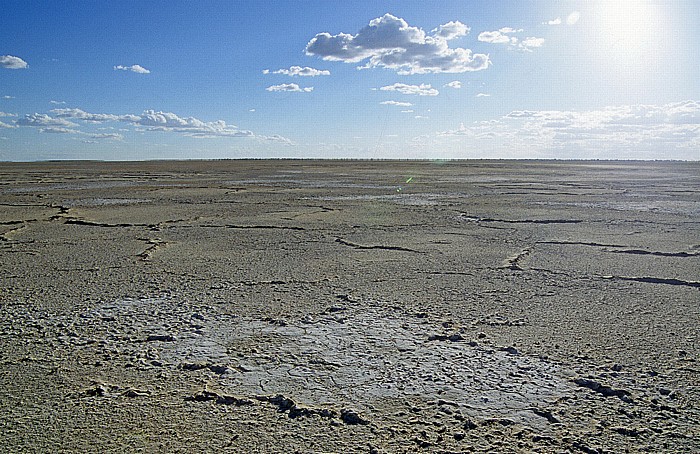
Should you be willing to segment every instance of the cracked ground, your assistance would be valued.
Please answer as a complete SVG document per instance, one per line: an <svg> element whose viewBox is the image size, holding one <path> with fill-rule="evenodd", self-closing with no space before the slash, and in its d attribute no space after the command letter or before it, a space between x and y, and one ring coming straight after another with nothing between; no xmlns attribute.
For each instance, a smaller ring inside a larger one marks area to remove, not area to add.
<svg viewBox="0 0 700 454"><path fill-rule="evenodd" d="M698 323L700 316L700 168L697 163L565 162L513 162L197 161L189 162L0 164L0 444L5 452L460 452L699 452L700 410Z"/></svg>

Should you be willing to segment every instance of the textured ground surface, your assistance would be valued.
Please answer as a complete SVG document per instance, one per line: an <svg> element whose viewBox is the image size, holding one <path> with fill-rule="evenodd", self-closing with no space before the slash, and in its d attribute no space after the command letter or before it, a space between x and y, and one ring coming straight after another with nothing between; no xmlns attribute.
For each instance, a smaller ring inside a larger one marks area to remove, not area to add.
<svg viewBox="0 0 700 454"><path fill-rule="evenodd" d="M412 162L226 161L202 162L0 164L0 444L5 452L572 452L691 452L700 450L700 346L700 166L696 163L546 162Z"/></svg>

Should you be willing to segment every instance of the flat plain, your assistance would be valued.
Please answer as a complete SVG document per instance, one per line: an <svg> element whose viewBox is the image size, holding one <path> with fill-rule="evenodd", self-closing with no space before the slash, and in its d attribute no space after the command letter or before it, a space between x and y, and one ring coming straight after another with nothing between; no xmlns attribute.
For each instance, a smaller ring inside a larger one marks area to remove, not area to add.
<svg viewBox="0 0 700 454"><path fill-rule="evenodd" d="M1 163L0 170L0 444L5 452L585 452L700 452L700 163L679 162L549 161L386 161L245 160L207 161Z"/></svg>

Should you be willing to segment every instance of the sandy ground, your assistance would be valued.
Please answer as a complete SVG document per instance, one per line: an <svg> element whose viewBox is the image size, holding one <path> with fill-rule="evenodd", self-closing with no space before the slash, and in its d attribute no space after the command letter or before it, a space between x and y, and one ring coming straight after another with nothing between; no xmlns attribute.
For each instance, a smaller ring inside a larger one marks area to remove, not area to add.
<svg viewBox="0 0 700 454"><path fill-rule="evenodd" d="M700 345L700 164L692 163L556 162L476 162L223 161L217 162L79 163L0 164L0 444L3 452L446 452L700 452Z"/></svg>

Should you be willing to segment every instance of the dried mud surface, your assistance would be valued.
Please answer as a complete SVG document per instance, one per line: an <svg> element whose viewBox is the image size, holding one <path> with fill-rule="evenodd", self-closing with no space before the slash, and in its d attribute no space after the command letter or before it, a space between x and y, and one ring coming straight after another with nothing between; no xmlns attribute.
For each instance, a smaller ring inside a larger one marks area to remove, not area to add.
<svg viewBox="0 0 700 454"><path fill-rule="evenodd" d="M379 453L536 452L550 453L700 452L700 347L700 165L692 163L485 161L441 162L267 161L114 163L74 162L0 165L0 445L4 452L297 452Z"/></svg>

